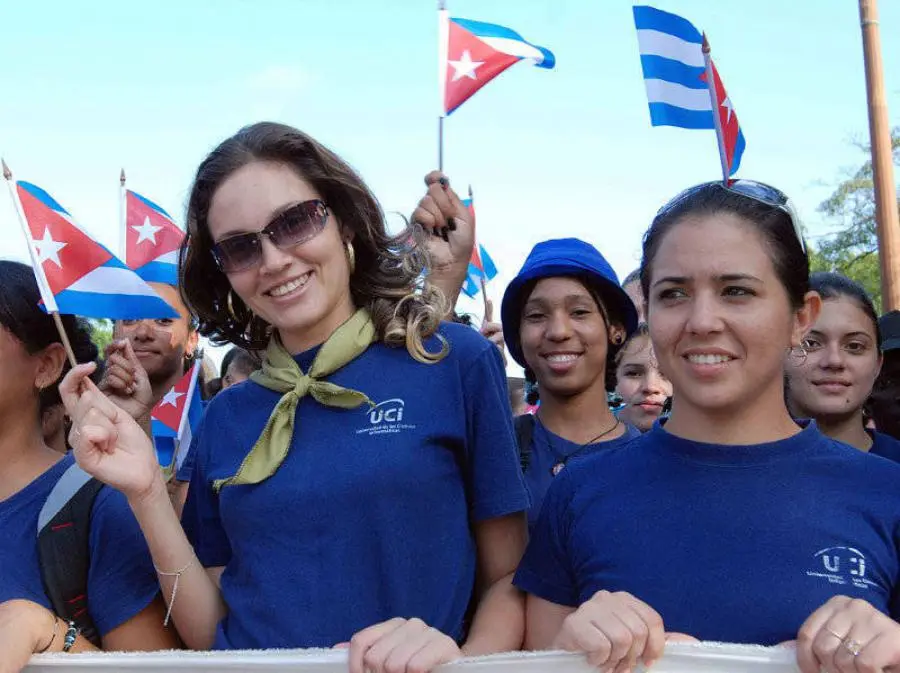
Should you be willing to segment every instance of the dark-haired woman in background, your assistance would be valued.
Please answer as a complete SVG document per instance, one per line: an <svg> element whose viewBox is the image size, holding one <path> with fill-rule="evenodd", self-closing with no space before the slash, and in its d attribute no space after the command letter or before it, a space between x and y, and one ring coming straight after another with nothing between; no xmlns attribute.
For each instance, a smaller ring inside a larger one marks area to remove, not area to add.
<svg viewBox="0 0 900 673"><path fill-rule="evenodd" d="M0 670L19 670L33 653L62 651L66 645L67 622L52 612L42 579L37 536L39 514L56 483L73 467L74 459L48 447L42 436L41 411L61 403L57 384L69 365L53 319L39 307L40 297L32 269L14 261L0 261L0 472L0 596ZM102 650L150 650L177 647L177 637L162 627L164 609L147 547L123 495L104 486L95 498L90 517L89 559L85 607L99 633ZM61 318L78 361L92 362L98 356L85 323L66 314ZM74 653L99 649L79 634L66 650Z"/></svg>
<svg viewBox="0 0 900 673"><path fill-rule="evenodd" d="M877 316L871 300L859 284L837 273L820 272L810 275L810 285L823 299L822 311L805 340L801 352L788 357L786 366L788 403L796 418L813 418L824 434L862 450L900 462L900 441L882 433L865 429L864 408L882 364L881 337Z"/></svg>
<svg viewBox="0 0 900 673"><path fill-rule="evenodd" d="M587 456L557 477L547 495L539 521L514 582L529 593L526 644L532 648L557 648L587 652L591 663L621 673L655 661L662 654L667 632L676 632L700 639L770 645L796 639L798 663L804 673L896 670L900 660L900 612L900 465L872 457L823 435L813 424L799 428L786 407L783 386L785 352L798 349L818 316L822 299L809 290L808 261L799 226L783 193L766 185L740 179L726 188L720 182L698 185L677 196L658 213L644 239L641 276L654 352L675 390L670 418L624 447Z"/></svg>
<svg viewBox="0 0 900 673"><path fill-rule="evenodd" d="M188 539L169 505L148 441L131 420L113 413L103 397L77 392L82 369L75 369L62 386L76 426L94 429L75 449L82 467L126 493L149 543L178 632L192 650L332 646L349 640L351 673L427 669L461 655L519 648L523 632L523 597L510 583L525 544L527 497L517 462L503 366L498 350L471 328L440 322L445 312L438 293L422 280L424 259L418 246L387 236L382 210L364 182L343 160L298 129L261 122L222 142L200 165L189 201L187 235L181 254L182 291L204 334L267 353L262 369L244 383L223 391L212 401L195 436L196 463L183 520ZM470 626L465 620L470 603L474 608Z"/></svg>

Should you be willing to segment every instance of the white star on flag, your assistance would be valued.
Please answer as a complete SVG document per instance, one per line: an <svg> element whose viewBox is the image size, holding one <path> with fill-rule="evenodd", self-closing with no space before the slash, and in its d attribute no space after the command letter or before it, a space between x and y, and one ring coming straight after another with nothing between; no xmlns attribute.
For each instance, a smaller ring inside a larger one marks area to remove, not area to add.
<svg viewBox="0 0 900 673"><path fill-rule="evenodd" d="M132 226L132 229L139 233L139 237L136 244L138 244L144 241L149 241L156 246L155 233L164 227L154 225L150 222L149 217L145 217L143 225L139 226Z"/></svg>
<svg viewBox="0 0 900 673"><path fill-rule="evenodd" d="M171 390L166 393L160 404L161 405L170 405L177 408L179 398L186 395L186 393L181 393Z"/></svg>
<svg viewBox="0 0 900 673"><path fill-rule="evenodd" d="M459 60L455 61L451 60L447 61L454 69L454 74L451 81L457 81L463 77L467 77L474 80L478 80L475 72L477 68L484 64L484 62L476 62L472 61L471 55L469 50L464 50Z"/></svg>
<svg viewBox="0 0 900 673"><path fill-rule="evenodd" d="M45 228L43 239L33 241L40 263L47 261L51 261L56 264L59 268L63 268L58 254L68 243L54 241L48 228Z"/></svg>
<svg viewBox="0 0 900 673"><path fill-rule="evenodd" d="M730 122L731 117L733 113L733 107L731 102L730 97L726 96L720 105L725 108L726 108L728 112L726 120L726 124Z"/></svg>

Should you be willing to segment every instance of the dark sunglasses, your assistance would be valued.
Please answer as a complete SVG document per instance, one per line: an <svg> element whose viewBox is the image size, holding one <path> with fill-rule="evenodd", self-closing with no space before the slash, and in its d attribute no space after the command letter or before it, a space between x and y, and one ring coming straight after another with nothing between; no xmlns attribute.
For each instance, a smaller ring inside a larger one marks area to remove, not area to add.
<svg viewBox="0 0 900 673"><path fill-rule="evenodd" d="M713 185L725 190L778 209L788 215L793 226L794 232L802 250L806 253L806 247L802 235L799 217L789 197L776 188L761 182L744 179L730 181L727 186L720 181L703 183L687 189L671 200L657 212L657 217L666 214L688 198L701 190Z"/></svg>
<svg viewBox="0 0 900 673"><path fill-rule="evenodd" d="M328 213L326 203L317 199L302 202L290 207L276 216L262 231L232 235L219 241L212 246L212 254L219 268L225 273L234 273L256 266L262 258L262 237L267 237L278 248L283 250L305 243L321 233L325 226Z"/></svg>

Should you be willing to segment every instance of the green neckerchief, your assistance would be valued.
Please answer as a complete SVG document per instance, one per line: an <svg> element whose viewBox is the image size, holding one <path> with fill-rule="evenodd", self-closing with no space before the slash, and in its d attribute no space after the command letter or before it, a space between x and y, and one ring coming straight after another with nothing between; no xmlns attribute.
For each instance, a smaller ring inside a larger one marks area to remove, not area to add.
<svg viewBox="0 0 900 673"><path fill-rule="evenodd" d="M251 379L265 388L285 393L273 410L258 440L243 461L236 475L227 479L216 480L212 486L216 492L229 485L258 484L273 475L287 456L294 431L296 411L299 400L308 394L321 404L348 409L372 403L365 394L322 380L362 354L376 338L376 331L368 311L360 309L331 335L320 348L308 372L304 374L292 356L284 347L276 334L270 340L261 370L253 373Z"/></svg>

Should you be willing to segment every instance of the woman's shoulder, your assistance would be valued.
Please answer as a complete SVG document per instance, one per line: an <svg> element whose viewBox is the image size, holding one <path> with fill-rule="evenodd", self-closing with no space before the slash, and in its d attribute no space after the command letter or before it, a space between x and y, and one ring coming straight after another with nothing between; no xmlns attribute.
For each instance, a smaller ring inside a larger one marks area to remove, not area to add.
<svg viewBox="0 0 900 673"><path fill-rule="evenodd" d="M499 357L499 349L479 332L475 329L463 324L451 322L442 322L436 334L429 338L427 344L428 350L432 351L440 348L441 338L449 347L448 359L464 363L477 359L495 348Z"/></svg>

